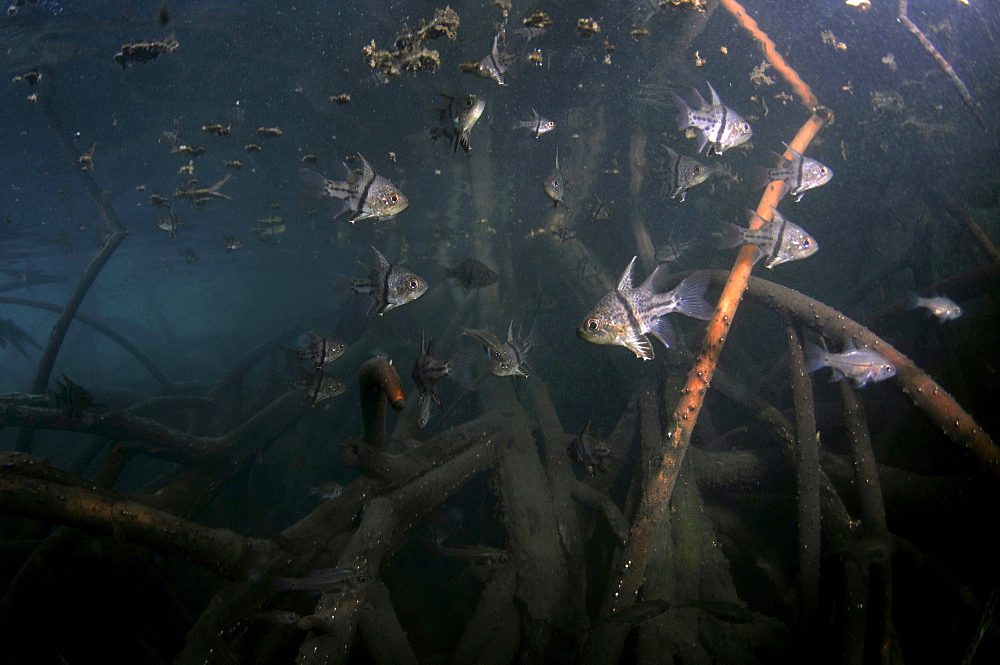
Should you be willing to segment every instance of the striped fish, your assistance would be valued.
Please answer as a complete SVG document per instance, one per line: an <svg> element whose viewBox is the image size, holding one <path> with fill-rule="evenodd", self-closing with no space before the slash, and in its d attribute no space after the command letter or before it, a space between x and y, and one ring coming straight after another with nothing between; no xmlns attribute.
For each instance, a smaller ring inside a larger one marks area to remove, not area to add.
<svg viewBox="0 0 1000 665"><path fill-rule="evenodd" d="M785 262L803 259L813 255L819 248L818 242L803 229L780 214L776 209L772 208L772 221L764 221L755 211L747 210L747 221L761 220L761 227L755 230L747 229L728 223L723 230L719 246L723 249L735 247L744 244L750 244L758 246L758 254L754 261L755 263L763 257L768 257L765 265L768 269Z"/></svg>
<svg viewBox="0 0 1000 665"><path fill-rule="evenodd" d="M696 90L694 91L698 104L698 108L691 108L684 99L675 93L671 92L673 100L679 111L678 118L678 130L683 131L692 126L699 132L698 154L703 152L707 146L711 146L707 154L722 154L728 149L744 143L752 137L752 130L749 124L737 113L723 104L717 93L710 84L707 84L711 94L711 104L707 103Z"/></svg>
<svg viewBox="0 0 1000 665"><path fill-rule="evenodd" d="M430 135L433 140L443 137L448 138L455 152L460 145L466 153L471 152L471 130L485 110L486 101L474 95L465 95L458 97L453 97L440 93L444 100L444 107L434 109L439 119L439 125L431 128Z"/></svg>
<svg viewBox="0 0 1000 665"><path fill-rule="evenodd" d="M535 336L534 329L530 332L527 338L515 337L513 333L513 320L508 330L507 342L502 342L488 330L466 329L463 333L477 339L487 352L490 360L490 372L496 376L520 376L527 377L530 369L525 357L527 352L536 344L534 340Z"/></svg>
<svg viewBox="0 0 1000 665"><path fill-rule="evenodd" d="M650 169L651 178L662 181L663 193L671 198L677 198L680 203L685 200L687 190L706 181L711 173L710 169L695 159L680 154L664 144L662 148L666 151L666 156L658 156L659 160L656 166Z"/></svg>
<svg viewBox="0 0 1000 665"><path fill-rule="evenodd" d="M666 265L659 265L638 288L633 288L633 273L637 256L633 258L620 278L615 290L603 296L577 329L578 336L591 343L602 345L621 345L635 353L636 357L649 360L655 357L652 346L646 335L651 333L668 349L676 344L676 334L665 317L668 313L677 312L706 321L712 317L714 307L702 298L710 282L708 271L698 271L684 280L674 289L665 293L659 291L670 273Z"/></svg>
<svg viewBox="0 0 1000 665"><path fill-rule="evenodd" d="M372 218L383 220L393 217L408 207L408 199L389 180L376 174L367 160L359 152L357 156L363 165L360 173L353 171L345 163L343 166L347 174L347 181L336 181L329 179L318 173L304 168L299 171L301 181L303 185L303 195L312 198L331 198L340 200L340 207L333 216L338 218L341 214L348 213L350 222Z"/></svg>
<svg viewBox="0 0 1000 665"><path fill-rule="evenodd" d="M772 153L778 160L778 166L774 168L754 167L754 189L759 189L765 186L771 181L780 180L785 182L789 192L795 198L796 202L800 201L805 191L824 185L833 177L833 170L816 160L802 155L786 143L785 147L794 156L789 160L785 159L783 155Z"/></svg>

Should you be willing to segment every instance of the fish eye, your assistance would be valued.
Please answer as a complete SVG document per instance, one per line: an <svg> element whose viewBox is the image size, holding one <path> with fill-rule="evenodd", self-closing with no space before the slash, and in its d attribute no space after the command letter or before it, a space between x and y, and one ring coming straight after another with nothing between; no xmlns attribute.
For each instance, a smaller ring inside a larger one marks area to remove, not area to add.
<svg viewBox="0 0 1000 665"><path fill-rule="evenodd" d="M826 167L822 167L819 169L819 173L822 175L826 175L828 169Z"/></svg>
<svg viewBox="0 0 1000 665"><path fill-rule="evenodd" d="M748 123L744 122L739 127L742 133L749 133L750 131L750 127Z"/></svg>
<svg viewBox="0 0 1000 665"><path fill-rule="evenodd" d="M362 584L366 584L369 580L369 576L366 574L362 574L357 577L358 581Z"/></svg>
<svg viewBox="0 0 1000 665"><path fill-rule="evenodd" d="M802 246L804 249L808 249L811 245L810 240L806 239L802 241Z"/></svg>
<svg viewBox="0 0 1000 665"><path fill-rule="evenodd" d="M407 284L408 288L411 290L416 290L418 286L418 281L415 279L410 279Z"/></svg>
<svg viewBox="0 0 1000 665"><path fill-rule="evenodd" d="M388 196L388 201L392 204L393 204L397 203L399 199L397 194L393 193Z"/></svg>
<svg viewBox="0 0 1000 665"><path fill-rule="evenodd" d="M468 107L472 107L474 102L473 101L471 98L469 98L465 100L465 106Z"/></svg>
<svg viewBox="0 0 1000 665"><path fill-rule="evenodd" d="M502 354L499 351L496 350L492 351L492 354L495 359L499 360L502 358Z"/></svg>
<svg viewBox="0 0 1000 665"><path fill-rule="evenodd" d="M589 319L586 324L588 330L593 331L597 331L599 328L599 321L596 319Z"/></svg>

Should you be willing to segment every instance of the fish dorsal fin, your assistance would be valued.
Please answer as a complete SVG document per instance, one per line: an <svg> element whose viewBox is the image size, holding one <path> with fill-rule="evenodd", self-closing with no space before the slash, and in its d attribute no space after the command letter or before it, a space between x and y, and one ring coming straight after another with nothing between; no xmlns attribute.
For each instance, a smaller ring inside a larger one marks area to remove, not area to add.
<svg viewBox="0 0 1000 665"><path fill-rule="evenodd" d="M707 80L706 83L710 91L711 97L711 104L714 106L721 106L722 104L721 100L716 91Z"/></svg>
<svg viewBox="0 0 1000 665"><path fill-rule="evenodd" d="M844 337L842 353L847 353L857 351L857 349L849 335L848 337L846 334Z"/></svg>
<svg viewBox="0 0 1000 665"><path fill-rule="evenodd" d="M366 181L375 175L374 170L368 161L359 153L357 155L362 162L363 170L363 175Z"/></svg>
<svg viewBox="0 0 1000 665"><path fill-rule="evenodd" d="M705 100L697 89L693 90L697 105L699 110L705 110L709 105Z"/></svg>
<svg viewBox="0 0 1000 665"><path fill-rule="evenodd" d="M513 328L513 320L512 320L509 325L508 333L507 338L508 343L513 343L514 341Z"/></svg>
<svg viewBox="0 0 1000 665"><path fill-rule="evenodd" d="M425 344L425 331L421 331L420 354L422 355L428 352L427 351Z"/></svg>
<svg viewBox="0 0 1000 665"><path fill-rule="evenodd" d="M559 171L560 167L559 166L559 154L558 147L556 148L555 163L555 167L556 171Z"/></svg>
<svg viewBox="0 0 1000 665"><path fill-rule="evenodd" d="M617 291L622 292L633 289L633 275L634 267L637 257L635 255L622 274L617 284L616 289Z"/></svg>
<svg viewBox="0 0 1000 665"><path fill-rule="evenodd" d="M390 261L377 249L373 245L372 248L375 253L376 253L378 262L378 270L387 272L391 269L392 265Z"/></svg>
<svg viewBox="0 0 1000 665"><path fill-rule="evenodd" d="M789 220L782 215L777 209L772 206L771 208L772 212L772 223L781 224L789 224Z"/></svg>
<svg viewBox="0 0 1000 665"><path fill-rule="evenodd" d="M804 157L801 153L790 146L788 143L782 142L786 149L792 153L794 157L792 162L799 161Z"/></svg>
<svg viewBox="0 0 1000 665"><path fill-rule="evenodd" d="M669 267L665 264L660 264L654 270L639 287L640 290L645 290L654 293L658 293L662 291L669 277Z"/></svg>

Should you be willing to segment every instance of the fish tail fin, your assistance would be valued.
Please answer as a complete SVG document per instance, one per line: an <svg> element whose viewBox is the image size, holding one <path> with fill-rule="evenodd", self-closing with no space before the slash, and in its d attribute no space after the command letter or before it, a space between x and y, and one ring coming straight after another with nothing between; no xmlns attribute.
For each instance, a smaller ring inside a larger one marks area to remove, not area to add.
<svg viewBox="0 0 1000 665"><path fill-rule="evenodd" d="M921 297L917 294L913 292L907 292L907 300L906 309L915 309L921 306L920 305Z"/></svg>
<svg viewBox="0 0 1000 665"><path fill-rule="evenodd" d="M752 167L751 184L752 192L766 187L772 180L769 169L760 165Z"/></svg>
<svg viewBox="0 0 1000 665"><path fill-rule="evenodd" d="M674 291L674 295L677 311L690 317L705 320L711 319L714 313L714 306L704 299L704 295L710 283L710 272L706 270L699 270L683 280Z"/></svg>
<svg viewBox="0 0 1000 665"><path fill-rule="evenodd" d="M826 353L824 349L810 342L804 342L804 348L805 356L804 361L806 372L811 373L817 371L826 365Z"/></svg>
<svg viewBox="0 0 1000 665"><path fill-rule="evenodd" d="M423 428L428 424L430 416L430 409L431 399L429 393L421 393L418 403L418 411L417 422L418 428Z"/></svg>
<svg viewBox="0 0 1000 665"><path fill-rule="evenodd" d="M722 228L718 246L719 249L729 249L741 245L745 243L745 229L729 222L725 222Z"/></svg>
<svg viewBox="0 0 1000 665"><path fill-rule="evenodd" d="M481 350L476 346L467 346L454 354L448 362L449 366L448 376L460 386L469 392L477 390L480 378L475 375L475 367L476 361L482 354Z"/></svg>
<svg viewBox="0 0 1000 665"><path fill-rule="evenodd" d="M321 198L328 196L327 191L327 187L328 179L320 173L302 167L299 171L299 176L301 184L301 192L303 196L310 198Z"/></svg>
<svg viewBox="0 0 1000 665"><path fill-rule="evenodd" d="M352 295L359 292L356 288L356 280L348 276L341 274L334 274L331 280L330 289L334 302L338 302L347 299Z"/></svg>
<svg viewBox="0 0 1000 665"><path fill-rule="evenodd" d="M678 111L676 118L677 126L678 131L682 131L690 126L690 115L691 109L687 102L679 95L676 92L670 91L671 97Z"/></svg>

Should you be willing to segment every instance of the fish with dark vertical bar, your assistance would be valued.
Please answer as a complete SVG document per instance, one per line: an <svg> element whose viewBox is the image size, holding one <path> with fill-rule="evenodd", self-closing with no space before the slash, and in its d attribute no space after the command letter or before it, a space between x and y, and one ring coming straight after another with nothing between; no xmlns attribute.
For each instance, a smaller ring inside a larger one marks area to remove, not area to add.
<svg viewBox="0 0 1000 665"><path fill-rule="evenodd" d="M544 33L544 28L527 27L511 31L509 39L504 26L494 36L491 52L478 63L471 63L472 67L463 66L463 70L484 78L490 78L494 80L500 85L506 85L506 76L508 71L513 65L524 57L530 40Z"/></svg>
<svg viewBox="0 0 1000 665"><path fill-rule="evenodd" d="M695 159L680 154L668 146L663 145L662 147L666 152L666 156L658 156L658 163L650 169L650 175L652 179L661 181L663 194L682 202L685 200L687 190L706 181L711 173L710 169Z"/></svg>
<svg viewBox="0 0 1000 665"><path fill-rule="evenodd" d="M339 200L340 209L334 214L334 218L346 213L351 222L372 218L383 220L391 218L403 211L408 205L408 199L389 180L377 174L367 160L359 152L357 156L363 165L360 173L349 168L346 163L341 163L347 175L347 181L335 181L327 178L319 173L303 168L299 172L303 187L303 195L312 198L330 198Z"/></svg>
<svg viewBox="0 0 1000 665"><path fill-rule="evenodd" d="M439 125L430 129L430 137L435 140L442 137L448 138L455 152L460 145L467 154L471 149L471 130L481 116L485 108L486 101L474 95L465 95L457 97L453 97L440 93L444 100L444 107L435 109L439 118Z"/></svg>
<svg viewBox="0 0 1000 665"><path fill-rule="evenodd" d="M341 357L346 350L347 345L341 342L321 336L313 331L299 337L297 344L305 348L290 349L297 357L309 362L313 369L319 370Z"/></svg>
<svg viewBox="0 0 1000 665"><path fill-rule="evenodd" d="M534 328L526 338L513 335L513 320L508 329L507 342L502 342L488 330L474 329L466 329L463 333L476 339L487 353L490 361L490 373L497 377L512 376L518 376L527 377L530 369L525 357L527 352L536 345Z"/></svg>
<svg viewBox="0 0 1000 665"><path fill-rule="evenodd" d="M676 335L665 315L676 312L707 321L712 317L714 308L703 297L710 280L708 271L699 271L686 278L674 289L668 292L660 292L669 273L667 266L660 264L638 288L633 287L633 273L637 256L633 258L620 278L615 290L605 295L585 318L577 330L578 336L591 343L602 345L620 345L629 349L639 358L650 361L655 355L646 334L652 334L668 349L676 344Z"/></svg>
<svg viewBox="0 0 1000 665"><path fill-rule="evenodd" d="M833 353L811 343L805 342L805 370L810 373L827 366L832 369L831 381L839 381L846 377L852 380L857 388L861 388L870 381L877 382L893 377L896 373L896 368L891 362L873 350L866 348L858 349L848 337L841 353Z"/></svg>
<svg viewBox="0 0 1000 665"><path fill-rule="evenodd" d="M565 201L565 186L564 177L559 165L558 149L556 149L555 168L543 181L543 189L547 195L553 202L553 207L557 207L561 204L568 209L568 206Z"/></svg>
<svg viewBox="0 0 1000 665"><path fill-rule="evenodd" d="M362 265L370 271L367 279L351 279L350 290L354 293L368 293L374 301L368 311L369 315L373 312L379 315L417 299L425 293L428 287L427 282L413 273L394 265L376 248L371 247L377 256L377 267Z"/></svg>
<svg viewBox="0 0 1000 665"><path fill-rule="evenodd" d="M471 380L471 369L464 367L472 362L473 358L470 354L457 353L448 361L441 361L434 357L434 339L426 340L422 331L420 354L414 365L411 376L420 393L418 405L418 427L422 428L426 426L430 417L430 405L433 401L439 408L443 406L436 389L438 382L449 377L470 391L475 389L474 383L466 381L467 376Z"/></svg>
<svg viewBox="0 0 1000 665"><path fill-rule="evenodd" d="M567 449L567 453L573 461L583 466L593 478L599 470L605 474L609 471L605 464L606 459L615 457L608 443L590 434L590 425L589 421L583 432L579 435L573 438Z"/></svg>
<svg viewBox="0 0 1000 665"><path fill-rule="evenodd" d="M346 391L346 387L342 382L335 378L326 374L321 370L317 370L307 378L294 382L294 386L305 391L307 396L307 401L309 406L313 407L326 400L342 394Z"/></svg>
<svg viewBox="0 0 1000 665"><path fill-rule="evenodd" d="M754 167L754 178L753 189L760 189L772 181L784 181L790 194L795 198L796 202L800 201L806 191L826 184L833 176L833 170L814 159L804 156L786 143L784 144L788 151L794 156L789 160L777 153L771 153L777 160L778 166L772 168Z"/></svg>
<svg viewBox="0 0 1000 665"><path fill-rule="evenodd" d="M758 251L754 263L767 256L765 266L770 269L782 263L806 258L816 253L819 248L818 242L802 228L788 220L772 207L772 219L768 222L752 211L747 209L747 218L749 222L760 221L761 225L759 229L747 229L726 222L719 245L722 250L745 244L757 245Z"/></svg>
<svg viewBox="0 0 1000 665"><path fill-rule="evenodd" d="M526 120L519 121L511 127L514 130L525 129L529 131L536 140L543 134L552 130L556 127L554 122L539 115L536 110L532 108L532 117Z"/></svg>
<svg viewBox="0 0 1000 665"><path fill-rule="evenodd" d="M707 83L711 96L711 103L707 103L697 90L694 91L698 107L692 109L683 98L673 92L670 93L679 111L678 118L678 129L683 132L690 127L696 129L699 134L698 153L702 153L709 146L708 154L722 154L727 150L743 143L751 138L752 130L749 124L736 112L724 105L711 84Z"/></svg>

